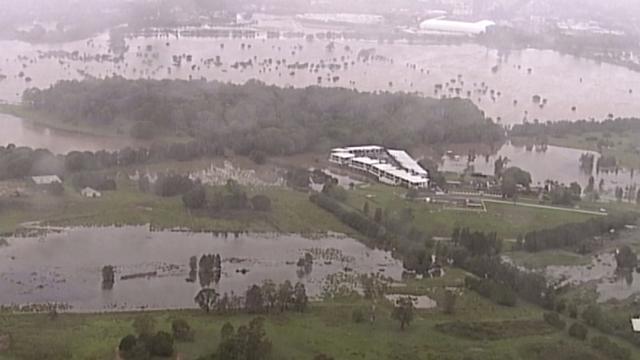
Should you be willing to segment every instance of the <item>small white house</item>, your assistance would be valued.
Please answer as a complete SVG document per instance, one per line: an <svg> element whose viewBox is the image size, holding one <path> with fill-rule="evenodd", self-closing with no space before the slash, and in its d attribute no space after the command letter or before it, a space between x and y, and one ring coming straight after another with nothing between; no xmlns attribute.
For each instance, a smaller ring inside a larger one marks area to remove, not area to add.
<svg viewBox="0 0 640 360"><path fill-rule="evenodd" d="M83 196L89 198L99 198L101 197L101 193L98 191L89 187L86 187L81 190L82 197Z"/></svg>

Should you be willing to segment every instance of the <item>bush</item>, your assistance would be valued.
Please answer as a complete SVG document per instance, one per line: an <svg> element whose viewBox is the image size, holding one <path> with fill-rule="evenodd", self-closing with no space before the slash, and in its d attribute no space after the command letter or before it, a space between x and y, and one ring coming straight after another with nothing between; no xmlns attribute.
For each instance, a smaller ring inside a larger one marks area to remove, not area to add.
<svg viewBox="0 0 640 360"><path fill-rule="evenodd" d="M353 310L352 314L352 318L353 322L357 323L361 323L365 321L365 315L364 311L360 308L357 308Z"/></svg>
<svg viewBox="0 0 640 360"><path fill-rule="evenodd" d="M570 336L581 340L585 340L587 338L588 330L585 326L579 323L573 323L569 328L568 332Z"/></svg>
<svg viewBox="0 0 640 360"><path fill-rule="evenodd" d="M178 341L194 341L194 332L191 328L187 321L183 319L177 319L172 322L172 331L174 339Z"/></svg>
<svg viewBox="0 0 640 360"><path fill-rule="evenodd" d="M605 355L609 359L622 360L626 360L631 359L631 352L629 349L622 347L616 343L603 336L597 336L591 339L591 346Z"/></svg>
<svg viewBox="0 0 640 360"><path fill-rule="evenodd" d="M182 200L185 207L189 209L200 209L205 206L207 201L206 196L206 192L203 186L196 186L182 196Z"/></svg>
<svg viewBox="0 0 640 360"><path fill-rule="evenodd" d="M135 347L136 343L137 343L136 338L134 335L128 334L130 335L128 335L121 339L118 349L122 352L129 352Z"/></svg>
<svg viewBox="0 0 640 360"><path fill-rule="evenodd" d="M568 314L570 318L575 319L577 318L578 314L578 309L576 304L572 303L568 306Z"/></svg>
<svg viewBox="0 0 640 360"><path fill-rule="evenodd" d="M546 322L550 325L560 330L564 330L566 323L562 320L558 314L559 313L551 312L546 312L548 313L544 313L543 317L545 321Z"/></svg>
<svg viewBox="0 0 640 360"><path fill-rule="evenodd" d="M159 331L151 340L150 353L153 356L168 357L172 355L174 351L174 341L172 337L169 333L163 331Z"/></svg>

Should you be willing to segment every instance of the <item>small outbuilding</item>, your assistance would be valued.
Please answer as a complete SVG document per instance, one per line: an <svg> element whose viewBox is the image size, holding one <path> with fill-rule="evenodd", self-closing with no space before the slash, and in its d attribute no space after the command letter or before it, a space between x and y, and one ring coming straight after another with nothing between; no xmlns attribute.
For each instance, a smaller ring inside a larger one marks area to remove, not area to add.
<svg viewBox="0 0 640 360"><path fill-rule="evenodd" d="M31 177L31 180L36 186L49 185L56 183L62 183L62 180L56 175L48 175L44 176L35 176Z"/></svg>
<svg viewBox="0 0 640 360"><path fill-rule="evenodd" d="M81 190L82 197L83 196L89 198L100 198L102 194L98 191L94 189L89 187L86 187Z"/></svg>

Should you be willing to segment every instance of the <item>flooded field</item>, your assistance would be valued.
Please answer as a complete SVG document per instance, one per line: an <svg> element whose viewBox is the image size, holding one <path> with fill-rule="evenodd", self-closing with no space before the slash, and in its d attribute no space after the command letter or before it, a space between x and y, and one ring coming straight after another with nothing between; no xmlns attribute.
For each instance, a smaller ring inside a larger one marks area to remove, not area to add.
<svg viewBox="0 0 640 360"><path fill-rule="evenodd" d="M370 249L353 239L338 234L318 235L309 238L293 234L223 234L176 232L166 231L154 232L142 227L73 228L34 237L8 238L6 244L0 247L0 305L56 302L69 305L73 311L93 311L134 309L195 308L193 299L203 284L203 279L190 279L189 257L207 254L220 254L222 261L222 273L219 281L211 284L219 293L232 292L243 295L249 286L270 279L278 283L288 280L305 282L309 296L320 296L327 276L339 273L376 273L399 280L402 272L401 262L394 260L388 252ZM116 279L112 290L103 290L101 270L106 264L115 266ZM314 261L310 269L300 269L296 262L308 252L314 255Z"/></svg>
<svg viewBox="0 0 640 360"><path fill-rule="evenodd" d="M603 302L612 299L624 300L634 295L640 294L640 273L635 271L619 272L616 269L616 263L614 254L611 252L594 256L591 264L579 266L548 266L545 271L551 278L560 280L564 283L574 285L578 285L586 283L595 283L599 301Z"/></svg>
<svg viewBox="0 0 640 360"><path fill-rule="evenodd" d="M509 161L507 167L515 166L531 173L532 177L532 185L543 185L546 180L552 180L567 184L576 180L584 189L588 183L589 177L593 175L597 186L604 179L604 190L603 194L609 197L614 197L614 191L617 186L623 187L640 183L640 177L636 176L635 172L623 168L616 171L604 172L588 174L580 168L580 156L585 153L593 154L597 159L599 154L587 151L555 146L547 146L542 148L519 146L508 143L499 149L496 153L489 156L478 155L473 162L468 164L467 154L456 157L445 156L440 170L462 173L471 164L474 171L493 176L495 160L499 157L507 157Z"/></svg>
<svg viewBox="0 0 640 360"><path fill-rule="evenodd" d="M113 46L117 41L107 33L86 40L57 44L33 45L16 41L0 41L0 101L14 103L19 101L24 90L31 87L45 88L60 80L77 80L89 77L123 76L127 78L180 79L202 79L241 83L254 79L281 86L303 87L313 85L352 88L364 91L414 92L424 96L469 98L489 116L506 124L520 123L524 120L602 119L611 114L615 116L637 116L640 112L640 74L625 68L559 54L555 52L530 49L506 53L473 44L451 45L410 44L406 42L394 43L348 39L338 36L327 40L325 30L294 26L295 20L262 18L256 27L236 29L175 29L148 32L144 35L126 38L122 46ZM11 140L22 145L39 146L54 146L41 136L44 130L17 125L15 119L3 117L1 121L12 123L0 139L1 143ZM301 31L297 36L283 36L287 30ZM89 146L81 142L74 144L84 151ZM274 37L269 31L284 31Z"/></svg>
<svg viewBox="0 0 640 360"><path fill-rule="evenodd" d="M103 137L52 129L46 127L30 124L26 121L20 118L10 115L0 113L0 145L14 144L18 146L28 146L36 148L45 148L56 154L64 154L70 151L87 151L114 150L124 148L129 146L134 147L141 144L125 137Z"/></svg>

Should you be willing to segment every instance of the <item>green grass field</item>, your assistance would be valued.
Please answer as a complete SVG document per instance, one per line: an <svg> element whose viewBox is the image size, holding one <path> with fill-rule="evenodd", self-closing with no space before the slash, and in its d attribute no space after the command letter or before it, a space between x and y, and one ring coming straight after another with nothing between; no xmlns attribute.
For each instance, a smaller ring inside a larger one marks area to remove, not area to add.
<svg viewBox="0 0 640 360"><path fill-rule="evenodd" d="M59 197L42 194L38 194L25 198L12 199L13 203L5 209L0 211L0 233L14 232L22 222L39 221L58 226L77 226L126 225L149 224L158 228L186 227L198 231L248 231L298 233L308 233L332 231L349 234L354 232L328 213L309 202L307 194L281 187L269 187L261 189L248 189L249 195L259 193L269 196L272 201L272 212L260 214L252 212L236 212L212 217L204 215L192 215L184 207L180 197L163 198L155 195L138 191L134 182L120 179L117 191L104 192L102 198L88 199L83 197L69 186L66 186L65 194Z"/></svg>
<svg viewBox="0 0 640 360"><path fill-rule="evenodd" d="M376 184L361 187L349 192L348 204L355 209L363 209L364 203L368 202L372 211L379 207L386 211L397 212L405 208L413 209L414 224L417 228L433 236L449 237L455 227L468 227L473 230L486 231L486 232L495 231L503 238L512 239L519 235L536 229L549 228L562 224L572 222L580 222L592 217L592 215L545 209L523 207L507 204L486 203L487 212L459 209L451 209L440 205L427 203L423 201L408 201L402 197L406 193L405 189Z"/></svg>

